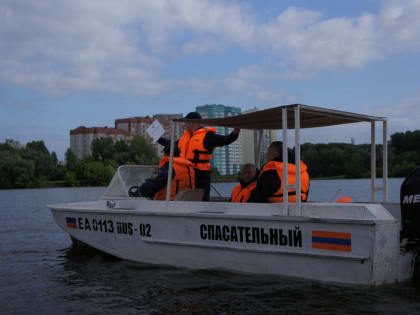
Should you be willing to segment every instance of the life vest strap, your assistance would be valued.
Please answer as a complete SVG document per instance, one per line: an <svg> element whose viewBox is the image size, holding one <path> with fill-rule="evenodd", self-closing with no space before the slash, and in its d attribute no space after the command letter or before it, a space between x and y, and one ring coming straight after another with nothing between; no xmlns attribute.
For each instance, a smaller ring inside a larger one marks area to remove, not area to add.
<svg viewBox="0 0 420 315"><path fill-rule="evenodd" d="M199 150L194 151L197 152L199 154L212 154L212 151L208 151L208 150L205 151Z"/></svg>
<svg viewBox="0 0 420 315"><path fill-rule="evenodd" d="M211 152L207 151L203 151L195 150L194 154L194 158L189 160L196 165L200 163L205 164L210 163L210 160L200 159L199 158L200 154L211 154ZM204 152L206 153L203 153Z"/></svg>
<svg viewBox="0 0 420 315"><path fill-rule="evenodd" d="M210 160L197 160L196 163L210 163Z"/></svg>
<svg viewBox="0 0 420 315"><path fill-rule="evenodd" d="M190 189L193 189L191 174L190 167L186 166L188 167L186 167L188 172L189 182Z"/></svg>

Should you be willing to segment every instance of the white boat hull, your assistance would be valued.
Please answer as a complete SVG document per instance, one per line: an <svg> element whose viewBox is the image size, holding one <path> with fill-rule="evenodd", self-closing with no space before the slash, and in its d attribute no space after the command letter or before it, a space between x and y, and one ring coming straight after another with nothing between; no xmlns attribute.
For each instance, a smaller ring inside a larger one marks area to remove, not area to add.
<svg viewBox="0 0 420 315"><path fill-rule="evenodd" d="M96 202L50 206L54 217L58 225L75 238L93 247L118 257L134 261L198 269L205 268L221 268L236 271L279 275L339 283L373 285L402 281L412 277L412 254L400 252L399 235L400 224L381 205L357 204L305 204L302 208L302 216L292 216L293 206L279 210L279 205L259 204L257 212L252 204L185 202L167 202L140 200L117 200L114 209L106 208L106 199Z"/></svg>

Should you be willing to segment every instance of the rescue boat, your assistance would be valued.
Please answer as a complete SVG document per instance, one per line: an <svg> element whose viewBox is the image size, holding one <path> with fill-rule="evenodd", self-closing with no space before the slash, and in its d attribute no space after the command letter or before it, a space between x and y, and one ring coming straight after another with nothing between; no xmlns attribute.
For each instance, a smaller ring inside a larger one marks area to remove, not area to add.
<svg viewBox="0 0 420 315"><path fill-rule="evenodd" d="M141 183L153 174L153 167L137 166L120 166L101 199L95 202L84 202L48 205L56 223L74 239L107 253L125 259L140 262L198 269L217 268L243 272L278 275L345 284L376 285L398 282L412 278L414 268L414 252L406 249L400 241L401 222L387 210L400 206L388 203L387 146L387 120L384 118L298 104L292 104L226 118L201 120L203 125L259 130L259 149L261 149L262 129L282 129L283 161L287 164L288 129L294 129L295 160L300 162L300 129L355 123L367 123L371 125L371 202L357 203L317 202L313 201L289 203L287 196L288 189L296 188L296 195L300 196L300 166L297 162L297 185L285 185L284 203L266 204L229 203L222 197L214 198L208 202L201 202L202 190L180 192L172 202L169 198L172 171L169 174L166 202L128 196L130 187ZM377 122L383 124L383 179L381 188L376 186L376 176L375 135ZM170 170L172 165L175 124L189 121L183 118L172 121ZM376 202L376 191L383 191L383 202ZM282 178L287 184L287 167Z"/></svg>

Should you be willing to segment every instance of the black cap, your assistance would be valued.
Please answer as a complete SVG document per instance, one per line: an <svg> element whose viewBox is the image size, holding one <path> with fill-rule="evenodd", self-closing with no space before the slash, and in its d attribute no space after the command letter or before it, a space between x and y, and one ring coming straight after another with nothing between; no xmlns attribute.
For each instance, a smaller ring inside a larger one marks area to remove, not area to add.
<svg viewBox="0 0 420 315"><path fill-rule="evenodd" d="M186 119L202 119L201 115L199 114L201 113L195 112L191 112L187 114L185 118Z"/></svg>

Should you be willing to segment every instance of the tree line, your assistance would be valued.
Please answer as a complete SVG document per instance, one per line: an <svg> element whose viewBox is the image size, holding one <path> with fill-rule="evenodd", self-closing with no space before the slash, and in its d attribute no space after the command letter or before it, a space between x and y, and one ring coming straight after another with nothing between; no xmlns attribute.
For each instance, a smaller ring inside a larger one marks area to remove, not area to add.
<svg viewBox="0 0 420 315"><path fill-rule="evenodd" d="M16 188L58 186L102 186L108 184L118 166L128 164L157 165L159 159L151 144L143 137L137 135L129 145L123 141L114 141L110 138L100 138L93 141L91 147L92 154L80 160L77 159L75 154L69 149L65 152L65 163L59 163L56 154L48 151L43 141L31 141L23 148L17 148L11 145L11 141L0 144L0 188ZM308 166L308 172L311 178L370 178L370 144L355 145L344 143L316 144L306 143L301 146L301 158ZM389 143L388 161L389 177L404 177L414 168L420 164L420 130L392 134ZM382 177L382 145L376 145L377 177ZM213 169L213 179L220 180L225 178Z"/></svg>
<svg viewBox="0 0 420 315"><path fill-rule="evenodd" d="M332 178L336 177L347 178L366 178L370 177L371 153L371 145L367 144L355 145L342 143L316 144L306 143L301 146L301 153L302 159L308 166L308 173L313 178ZM388 146L388 177L406 177L411 170L420 164L420 130L392 134ZM382 177L382 164L383 144L376 145L376 177Z"/></svg>
<svg viewBox="0 0 420 315"><path fill-rule="evenodd" d="M113 142L112 138L100 138L93 140L91 147L92 154L79 160L69 148L65 154L65 163L59 163L55 152L50 153L42 140L29 142L25 147L21 148L12 145L13 141L0 142L0 189L17 188L29 188L63 186L73 187L78 186L103 186L108 184L119 165L130 164L156 165L159 159L152 146L144 137L135 136L130 144L120 141Z"/></svg>
<svg viewBox="0 0 420 315"><path fill-rule="evenodd" d="M92 154L78 161L73 152L69 149L65 152L66 168L67 170L65 180L66 186L104 186L109 183L118 166L123 165L157 165L159 158L154 149L147 139L141 136L135 136L130 144L120 140L115 142L110 138L99 138L92 141L91 148Z"/></svg>

